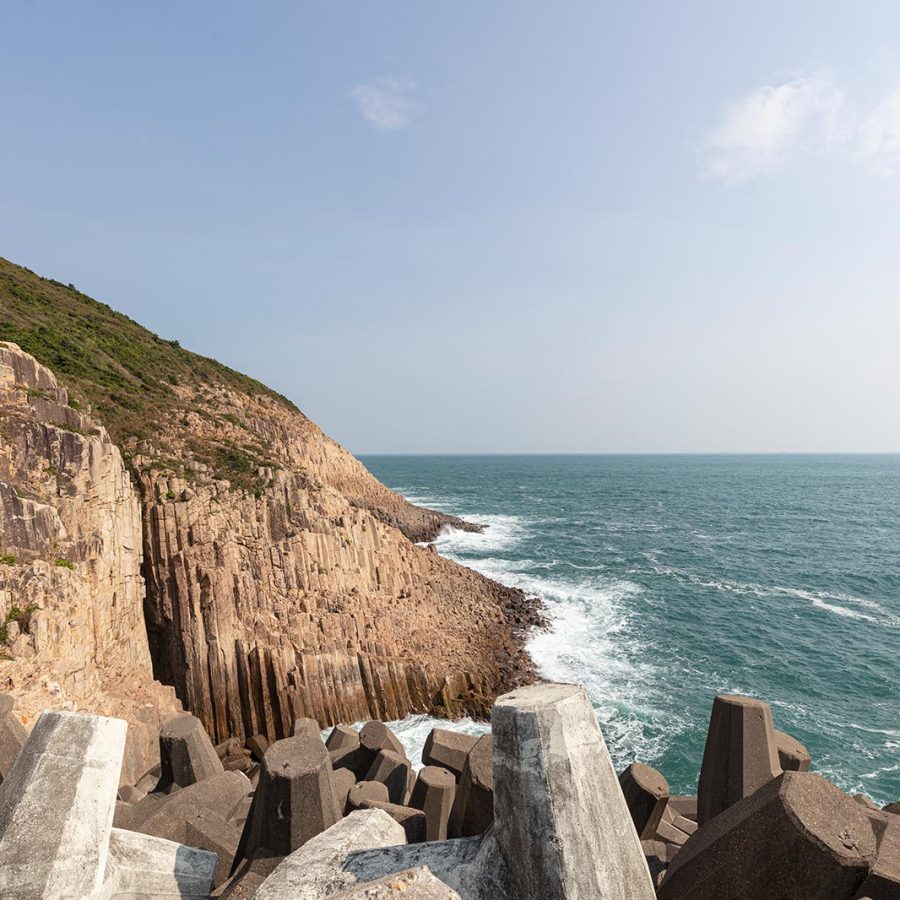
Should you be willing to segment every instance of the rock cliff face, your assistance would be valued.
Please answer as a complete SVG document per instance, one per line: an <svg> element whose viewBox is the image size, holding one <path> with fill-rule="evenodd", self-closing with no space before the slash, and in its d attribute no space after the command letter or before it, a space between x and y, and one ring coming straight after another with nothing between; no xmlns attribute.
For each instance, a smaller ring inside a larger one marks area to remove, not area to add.
<svg viewBox="0 0 900 900"><path fill-rule="evenodd" d="M411 712L488 715L495 693L530 675L530 665L520 649L522 629L532 610L518 591L510 590L412 543L407 536L433 537L447 517L414 507L376 481L363 466L303 416L266 397L249 398L221 388L202 403L208 415L193 414L186 444L175 451L179 459L190 459L190 442L213 436L238 447L250 433L265 447L267 464L253 469L254 490L246 490L192 467L189 479L139 455L134 458L143 493L148 627L158 678L175 685L186 706L202 720L214 737L263 733L272 738L288 735L295 717L310 716L325 724L371 717L393 719Z"/></svg>
<svg viewBox="0 0 900 900"><path fill-rule="evenodd" d="M488 715L493 696L534 676L523 646L525 631L540 619L534 602L420 546L446 525L477 527L413 505L378 482L361 464L286 400L250 379L182 349L80 293L0 260L0 340L15 341L64 379L69 395L50 371L10 344L3 345L0 373L0 551L15 563L0 566L0 612L11 619L1 644L0 677L22 698L58 689L66 702L135 720L175 704L150 678L150 668L204 724L214 739L263 733L272 739L289 734L294 717L311 716L323 724L369 717L394 718L412 712ZM132 711L112 707L126 682L135 699ZM45 701L19 700L26 713ZM132 471L128 478L118 448Z"/></svg>
<svg viewBox="0 0 900 900"><path fill-rule="evenodd" d="M142 546L140 504L118 452L103 428L69 405L67 393L51 372L13 344L0 342L0 623L1 649L0 686L14 695L17 710L27 722L44 708L81 709L129 718L133 723L127 764L139 774L153 762L159 721L181 709L172 690L154 682L143 617L143 582L140 572Z"/></svg>

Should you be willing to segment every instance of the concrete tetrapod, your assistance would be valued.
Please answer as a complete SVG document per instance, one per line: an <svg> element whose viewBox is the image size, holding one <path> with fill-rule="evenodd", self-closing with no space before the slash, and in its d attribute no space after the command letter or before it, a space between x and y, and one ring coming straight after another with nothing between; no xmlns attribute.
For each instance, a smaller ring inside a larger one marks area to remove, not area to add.
<svg viewBox="0 0 900 900"><path fill-rule="evenodd" d="M701 826L736 802L749 796L765 784L781 774L770 705L754 698L730 695L719 695L714 700L698 785L698 822Z"/></svg>
<svg viewBox="0 0 900 900"><path fill-rule="evenodd" d="M173 786L185 787L224 772L224 768L208 735L199 719L190 715L175 717L165 722L160 731L159 743L160 751L161 775L157 791L169 791Z"/></svg>
<svg viewBox="0 0 900 900"><path fill-rule="evenodd" d="M46 711L40 716L9 774L0 786L0 896L28 900L82 900L93 895L102 885L107 862L110 836L127 727L124 720L72 713Z"/></svg>
<svg viewBox="0 0 900 900"><path fill-rule="evenodd" d="M494 775L495 837L509 868L513 896L526 900L653 900L655 893L640 842L587 694L579 685L541 684L515 690L496 699L492 715Z"/></svg>

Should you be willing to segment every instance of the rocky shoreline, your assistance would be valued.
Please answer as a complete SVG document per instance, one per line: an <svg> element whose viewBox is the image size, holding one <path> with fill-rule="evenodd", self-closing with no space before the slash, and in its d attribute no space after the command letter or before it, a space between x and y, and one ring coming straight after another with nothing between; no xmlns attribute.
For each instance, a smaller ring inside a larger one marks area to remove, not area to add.
<svg viewBox="0 0 900 900"><path fill-rule="evenodd" d="M722 695L713 704L696 796L671 796L664 775L637 761L616 775L588 696L577 685L537 684L502 695L493 706L491 732L478 738L440 729L432 730L416 773L389 727L375 720L358 730L337 724L323 741L317 721L297 719L290 736L270 745L262 735L214 746L199 720L185 713L164 723L159 736L159 763L134 783L121 774L127 722L111 718L46 711L28 736L3 699L0 717L0 896L26 900L80 898L257 898L261 900L355 900L400 896L422 900L652 900L892 900L900 895L900 802L879 810L864 796L850 797L810 769L811 757L795 739L775 730L769 705L753 698Z"/></svg>

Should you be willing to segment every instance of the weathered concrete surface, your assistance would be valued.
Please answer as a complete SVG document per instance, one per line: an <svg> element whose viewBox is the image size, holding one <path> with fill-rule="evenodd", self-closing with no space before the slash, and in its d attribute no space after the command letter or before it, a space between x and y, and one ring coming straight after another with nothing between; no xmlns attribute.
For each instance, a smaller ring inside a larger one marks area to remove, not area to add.
<svg viewBox="0 0 900 900"><path fill-rule="evenodd" d="M105 881L100 896L114 900L147 900L151 898L193 898L205 900L212 889L217 863L216 854L155 837L114 828L111 833Z"/></svg>
<svg viewBox="0 0 900 900"><path fill-rule="evenodd" d="M266 751L257 788L235 860L235 866L242 859L251 858L263 847L275 856L285 856L337 822L343 812L338 806L333 783L331 764L324 744L319 738L291 737L276 742Z"/></svg>
<svg viewBox="0 0 900 900"><path fill-rule="evenodd" d="M403 829L382 810L360 810L352 813L324 832L311 839L302 847L285 858L261 885L256 895L257 900L319 900L360 881L348 861L361 851L403 844L405 840ZM386 873L380 872L376 877Z"/></svg>
<svg viewBox="0 0 900 900"><path fill-rule="evenodd" d="M425 866L393 874L377 880L349 888L332 895L328 900L387 900L401 895L406 900L460 900L459 894L437 878Z"/></svg>
<svg viewBox="0 0 900 900"><path fill-rule="evenodd" d="M785 771L808 771L811 764L811 757L805 746L794 737L784 732L775 730L774 734L780 766Z"/></svg>
<svg viewBox="0 0 900 900"><path fill-rule="evenodd" d="M733 805L700 828L677 853L664 878L659 893L660 900L746 900L751 897L778 900L850 900L868 874L876 856L876 838L867 810L826 780L812 773L788 772Z"/></svg>
<svg viewBox="0 0 900 900"><path fill-rule="evenodd" d="M388 788L390 802L401 805L405 802L412 769L410 761L403 755L387 749L382 749L377 752L371 765L363 780L370 782L380 782Z"/></svg>
<svg viewBox="0 0 900 900"><path fill-rule="evenodd" d="M354 774L351 770L345 769L337 769L332 772L332 782L335 799L338 809L342 814L347 811L347 806L349 793L356 784L356 779Z"/></svg>
<svg viewBox="0 0 900 900"><path fill-rule="evenodd" d="M738 801L748 796L781 773L771 711L768 703L748 697L721 694L714 699L698 785L698 823L702 825Z"/></svg>
<svg viewBox="0 0 900 900"><path fill-rule="evenodd" d="M408 805L423 811L426 816L426 840L434 841L447 839L447 827L456 791L456 782L452 772L444 768L428 765L420 770Z"/></svg>
<svg viewBox="0 0 900 900"><path fill-rule="evenodd" d="M227 881L240 839L241 831L236 825L213 818L198 817L187 821L186 825L187 845L214 853L218 859L212 883L216 888Z"/></svg>
<svg viewBox="0 0 900 900"><path fill-rule="evenodd" d="M508 864L513 896L546 900L653 900L655 894L641 846L588 697L580 685L542 684L514 691L497 699L492 714L495 818L494 834Z"/></svg>
<svg viewBox="0 0 900 900"><path fill-rule="evenodd" d="M200 720L190 714L171 718L162 726L159 737L161 776L157 789L167 791L174 786L185 787L213 776L222 774L224 768Z"/></svg>
<svg viewBox="0 0 900 900"><path fill-rule="evenodd" d="M360 746L359 735L352 727L342 724L336 724L330 733L326 741L326 746L329 751L342 750L347 750Z"/></svg>
<svg viewBox="0 0 900 900"><path fill-rule="evenodd" d="M878 839L876 860L869 874L863 882L855 896L855 900L866 898L870 900L898 900L900 896L900 817L884 817L882 813L879 821L873 822Z"/></svg>
<svg viewBox="0 0 900 900"><path fill-rule="evenodd" d="M434 728L430 733L423 748L422 761L427 766L436 766L444 768L452 772L456 779L460 778L468 755L474 747L478 739L476 736L464 734L444 729Z"/></svg>
<svg viewBox="0 0 900 900"><path fill-rule="evenodd" d="M637 832L641 840L652 839L661 820L669 799L669 786L662 774L652 767L639 763L632 763L619 776L619 782Z"/></svg>
<svg viewBox="0 0 900 900"><path fill-rule="evenodd" d="M448 836L454 838L474 836L485 833L493 821L494 815L494 782L493 739L491 734L485 734L478 739L466 758L455 796L448 825Z"/></svg>
<svg viewBox="0 0 900 900"><path fill-rule="evenodd" d="M403 827L407 843L412 844L425 842L427 832L427 822L425 814L422 810L398 804L373 800L365 800L362 804L362 809L379 809L385 811L399 824Z"/></svg>
<svg viewBox="0 0 900 900"><path fill-rule="evenodd" d="M51 711L40 716L10 773L0 786L0 897L55 900L82 900L101 888L107 861L109 842L127 726L123 720Z"/></svg>

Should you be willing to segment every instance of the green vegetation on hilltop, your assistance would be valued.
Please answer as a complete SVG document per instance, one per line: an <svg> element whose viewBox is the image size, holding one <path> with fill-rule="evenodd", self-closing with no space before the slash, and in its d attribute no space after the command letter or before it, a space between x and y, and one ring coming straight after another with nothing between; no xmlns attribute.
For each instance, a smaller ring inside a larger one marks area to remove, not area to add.
<svg viewBox="0 0 900 900"><path fill-rule="evenodd" d="M217 362L181 348L177 341L165 340L105 304L95 301L71 286L39 276L0 257L0 340L14 342L53 371L72 394L71 405L78 410L83 403L90 403L116 443L125 448L145 439L165 451L179 415L186 407L174 388L185 387L197 401L186 408L209 418L209 405L202 400L208 388L220 386L247 395L265 395L294 410L290 401L256 381ZM231 444L224 442L222 447L194 446L195 454L223 474L234 476Z"/></svg>

